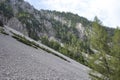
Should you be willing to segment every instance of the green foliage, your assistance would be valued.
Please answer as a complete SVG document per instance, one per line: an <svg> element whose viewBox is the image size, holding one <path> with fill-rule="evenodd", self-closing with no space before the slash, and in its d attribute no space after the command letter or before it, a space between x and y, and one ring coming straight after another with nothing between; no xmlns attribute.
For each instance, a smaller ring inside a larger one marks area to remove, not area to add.
<svg viewBox="0 0 120 80"><path fill-rule="evenodd" d="M66 42L70 40L68 37L68 31L70 30L66 25L62 25L62 23L53 19L52 18L51 23L56 33L56 38L62 39L61 40L61 41L66 43Z"/></svg>
<svg viewBox="0 0 120 80"><path fill-rule="evenodd" d="M71 27L70 28L66 25L64 25L60 22L55 20L51 20L52 25L56 33L56 36L54 36L62 41L60 42L66 43L67 43L67 44L71 42L71 38L72 38L74 34L75 38L76 36L78 40L78 36L77 32L78 32L75 28Z"/></svg>
<svg viewBox="0 0 120 80"><path fill-rule="evenodd" d="M10 5L4 2L3 2L1 3L0 4L0 11L3 13L1 14L5 14L3 15L8 18L8 19L14 16L12 8Z"/></svg>
<svg viewBox="0 0 120 80"><path fill-rule="evenodd" d="M20 21L24 24L26 24L26 27L28 32L28 36L35 40L39 40L39 35L38 37L37 31L40 31L39 24L40 24L38 20L35 19L33 15L26 12L19 12L17 16Z"/></svg>
<svg viewBox="0 0 120 80"><path fill-rule="evenodd" d="M111 79L114 80L114 79L119 80L120 78L120 29L118 28L117 28L114 33L114 37L113 35L112 40L111 54L113 56L113 60L112 58L113 61L111 61L113 68L114 66L113 72L114 70L113 76L111 76Z"/></svg>
<svg viewBox="0 0 120 80"><path fill-rule="evenodd" d="M119 39L120 41L119 34L120 34L119 30L116 30L115 34L113 38L112 42L108 42L108 38L109 40L107 33L103 27L102 28L101 23L97 18L96 16L95 19L93 23L92 28L93 31L91 35L91 43L92 49L96 50L95 53L97 54L93 54L92 58L89 62L90 67L94 70L93 71L95 70L96 71L102 75L101 77L98 77L96 73L96 75L92 75L92 79L95 80L115 80L113 79L119 80L120 78L118 75L119 74L120 74L119 70L120 72L120 70L119 66L120 62L119 63L120 60L117 59L117 57L115 57L116 55L118 56L117 54L119 54L118 48L120 48L120 45L117 45L116 47L115 43L119 44ZM111 55L111 54L112 50L114 54ZM110 44L111 43L113 44Z"/></svg>
<svg viewBox="0 0 120 80"><path fill-rule="evenodd" d="M92 38L91 43L93 48L99 51L100 50L110 51L108 50L107 39L107 33L104 28L100 25L99 21L98 19L97 21L95 17L95 22L94 21L92 27L93 25L93 32L91 36L91 40ZM108 52L107 51L107 53L108 53Z"/></svg>
<svg viewBox="0 0 120 80"><path fill-rule="evenodd" d="M41 38L41 42L46 45L58 51L61 46L58 42L51 40L50 42L47 36L45 36Z"/></svg>
<svg viewBox="0 0 120 80"><path fill-rule="evenodd" d="M25 12L22 12L18 13L17 17L19 18L26 17L24 18L29 18L30 16L30 14Z"/></svg>
<svg viewBox="0 0 120 80"><path fill-rule="evenodd" d="M111 55L116 57L120 59L120 29L118 28L117 28L114 33L114 37L113 35L112 40L113 41L112 43L112 47L111 50L112 50L111 53L112 51ZM117 55L114 55L115 54Z"/></svg>
<svg viewBox="0 0 120 80"><path fill-rule="evenodd" d="M85 18L78 15L79 14L74 14L70 12L61 12L55 11L43 10L43 11L48 13L52 13L57 16L62 17L63 17L67 20L71 20L72 24L71 22L72 27L75 27L77 22L78 24L79 22L83 24L83 26L85 26L86 27L91 25L91 22Z"/></svg>
<svg viewBox="0 0 120 80"><path fill-rule="evenodd" d="M68 44L64 45L64 47L63 47L57 42L52 40L50 41L47 36L45 36L41 38L41 42L46 45L50 47L63 54L81 63L85 65L88 65L87 61L85 61L83 56L81 52L82 52L82 47L81 44L83 43L78 42L76 37L75 36L72 38L71 39L72 42ZM81 49L80 47L81 45Z"/></svg>
<svg viewBox="0 0 120 80"><path fill-rule="evenodd" d="M105 79L106 76L108 78L109 78L111 73L110 70L110 69L107 57L106 58L106 54L108 54L109 50L109 48L107 44L107 34L105 30L100 24L101 24L100 19L99 21L97 17L95 17L94 21L92 26L93 32L91 35L91 45L93 49L97 50L96 54L93 55L95 55L91 63L90 64L92 68L105 76L104 78L101 79Z"/></svg>

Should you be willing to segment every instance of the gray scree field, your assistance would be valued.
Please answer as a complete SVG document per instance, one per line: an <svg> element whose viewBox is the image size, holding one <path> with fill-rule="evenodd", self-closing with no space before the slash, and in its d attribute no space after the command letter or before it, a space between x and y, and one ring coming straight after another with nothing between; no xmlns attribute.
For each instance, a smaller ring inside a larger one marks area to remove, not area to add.
<svg viewBox="0 0 120 80"><path fill-rule="evenodd" d="M4 35L5 34L0 34L0 80L90 80L88 73L88 68L78 63L73 60L71 60L68 58L70 61L71 62L68 62L58 57L53 55L54 54L47 53L47 52L40 49L36 49L32 47L26 45L18 41L10 36Z"/></svg>

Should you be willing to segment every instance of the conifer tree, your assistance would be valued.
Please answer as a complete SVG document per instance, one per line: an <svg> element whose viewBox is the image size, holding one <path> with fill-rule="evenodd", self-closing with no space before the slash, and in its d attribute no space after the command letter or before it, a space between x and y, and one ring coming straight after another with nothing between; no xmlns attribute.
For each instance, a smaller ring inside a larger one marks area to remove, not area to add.
<svg viewBox="0 0 120 80"><path fill-rule="evenodd" d="M112 45L111 52L111 56L113 56L111 60L111 65L113 68L113 76L111 76L111 80L120 80L120 29L118 28L117 28L114 33L114 36L112 38Z"/></svg>
<svg viewBox="0 0 120 80"><path fill-rule="evenodd" d="M102 28L100 20L96 17L95 16L94 21L92 25L92 31L90 41L91 47L94 51L95 53L91 60L90 61L90 67L94 70L92 71L96 71L102 75L103 76L98 77L98 74L93 76L92 74L90 73L92 76L91 76L93 80L111 80L109 79L111 75L110 65L109 67L110 64L108 63L110 62L108 56L107 56L110 52L109 47L107 43L107 38L108 40L107 35L107 33L103 27Z"/></svg>

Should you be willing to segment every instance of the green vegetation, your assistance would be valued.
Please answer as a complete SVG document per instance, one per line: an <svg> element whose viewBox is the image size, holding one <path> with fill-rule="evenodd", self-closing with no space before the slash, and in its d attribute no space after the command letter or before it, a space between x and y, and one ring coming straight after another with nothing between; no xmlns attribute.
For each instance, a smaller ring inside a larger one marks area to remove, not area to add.
<svg viewBox="0 0 120 80"><path fill-rule="evenodd" d="M64 55L65 55L81 63L85 65L89 65L88 64L86 60L85 61L83 56L82 53L83 51L84 53L85 49L84 47L87 46L82 43L83 42L77 41L77 40L74 35L74 38L71 38L71 40L72 42L68 44L65 44L63 48L58 42L52 40L50 41L47 36L45 36L41 38L41 42L46 45L50 47L63 54Z"/></svg>
<svg viewBox="0 0 120 80"><path fill-rule="evenodd" d="M5 14L3 15L9 19L14 16L12 8L9 3L8 5L7 2L8 4L7 0L4 2L0 3L0 13Z"/></svg>
<svg viewBox="0 0 120 80"><path fill-rule="evenodd" d="M112 41L111 54L109 55L113 56L111 60L111 65L113 68L113 73L111 77L110 75L110 79L112 80L116 80L114 79L119 80L120 78L120 28L117 28L114 32L114 36L112 37Z"/></svg>
<svg viewBox="0 0 120 80"><path fill-rule="evenodd" d="M120 33L120 30L118 29L116 29L116 30L112 39L113 40L107 40L109 39L108 36L107 32L106 31L101 25L100 19L99 21L97 17L95 17L92 27L93 33L92 31L91 38L91 45L92 49L94 49L96 54L91 55L92 57L89 62L89 66L93 69L93 72L96 71L101 74L102 74L99 78L97 74L95 75L94 75L91 73L90 72L92 80L119 80L120 78L120 65L119 67L120 61L120 36L119 37Z"/></svg>
<svg viewBox="0 0 120 80"><path fill-rule="evenodd" d="M37 31L41 30L38 28L38 27L40 23L35 19L33 15L26 12L20 11L22 12L19 12L17 16L20 21L24 24L26 24L26 27L28 32L28 36L35 40L39 40L39 35L38 37Z"/></svg>
<svg viewBox="0 0 120 80"><path fill-rule="evenodd" d="M78 15L79 14L74 14L70 12L61 12L55 11L45 10L41 10L44 11L46 13L50 13L60 17L63 17L67 22L67 20L71 20L72 24L71 22L71 27L75 27L76 25L76 23L82 23L83 25L83 26L87 27L91 25L91 22L85 18Z"/></svg>

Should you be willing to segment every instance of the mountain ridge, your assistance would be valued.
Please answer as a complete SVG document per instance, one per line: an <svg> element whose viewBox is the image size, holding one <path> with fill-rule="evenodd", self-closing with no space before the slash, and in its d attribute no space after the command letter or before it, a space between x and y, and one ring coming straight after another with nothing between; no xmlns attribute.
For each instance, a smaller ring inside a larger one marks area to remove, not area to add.
<svg viewBox="0 0 120 80"><path fill-rule="evenodd" d="M34 35L36 37L40 37L44 35L51 36L56 38L56 35L58 36L62 36L61 35L57 35L60 31L56 31L58 30L54 27L56 27L58 28L62 26L64 29L64 27L68 28L67 31L71 30L72 34L74 34L78 37L82 39L83 39L85 35L86 36L85 32L82 30L86 30L87 29L82 29L86 27L91 27L92 22L83 17L80 17L79 15L68 12L65 13L65 12L52 11L48 10L39 10L39 11L36 9L31 5L27 2L26 2L23 0L1 0L0 5L1 3L1 8L0 10L2 14L3 15L8 18L7 25L11 27L14 26L19 27L17 28L21 28L21 30L19 29L22 33L22 30L24 34L28 35L29 37L33 37L34 39ZM82 28L81 29L75 28L79 26L77 25L80 24ZM18 26L12 23L16 21L16 24L18 24ZM29 29L32 27L33 30ZM33 35L30 34L32 31ZM10 21L14 20L13 21L13 22ZM28 33L24 33L24 32L26 32ZM29 25L34 25L32 26ZM3 22L5 22L4 20ZM19 25L20 23L20 27ZM29 26L31 27L28 27Z"/></svg>

